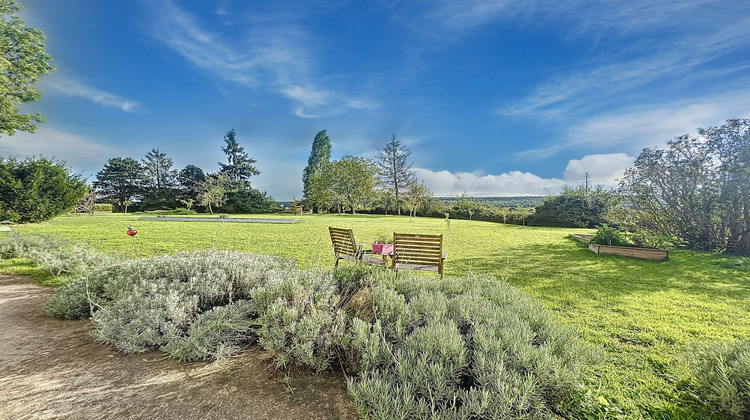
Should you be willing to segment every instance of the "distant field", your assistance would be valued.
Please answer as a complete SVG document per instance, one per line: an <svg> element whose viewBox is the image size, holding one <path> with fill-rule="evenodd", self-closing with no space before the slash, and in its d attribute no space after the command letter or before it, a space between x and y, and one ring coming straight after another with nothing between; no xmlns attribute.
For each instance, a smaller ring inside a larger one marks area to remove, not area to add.
<svg viewBox="0 0 750 420"><path fill-rule="evenodd" d="M358 242L367 243L394 232L444 234L445 249L449 255L446 265L446 276L459 276L471 273L488 273L503 279L537 297L562 320L577 327L585 340L605 350L606 360L596 376L589 378L588 386L601 405L602 416L616 417L620 411L627 417L664 418L683 418L692 416L683 382L687 372L680 356L692 343L745 337L750 328L750 276L746 259L686 251L673 251L668 262L660 263L609 256L596 256L574 240L567 238L568 233L591 233L585 229L539 228L452 219L449 231L442 219L368 215L241 215L247 217L297 219L296 224L137 221L139 215L97 214L93 216L63 216L46 223L18 227L17 232L55 234L74 240L89 242L102 250L132 257L141 257L208 248L248 251L292 258L304 267L332 267L333 258L327 226L353 228ZM139 231L134 241L124 233L131 224Z"/></svg>

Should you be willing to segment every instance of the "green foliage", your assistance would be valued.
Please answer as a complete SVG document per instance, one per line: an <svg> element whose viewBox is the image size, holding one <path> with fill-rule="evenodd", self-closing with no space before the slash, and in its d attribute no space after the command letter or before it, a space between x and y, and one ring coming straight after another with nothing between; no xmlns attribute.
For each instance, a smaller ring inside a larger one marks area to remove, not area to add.
<svg viewBox="0 0 750 420"><path fill-rule="evenodd" d="M163 211L158 214L163 215L194 215L198 213L194 210L189 209L185 208L180 208L176 209Z"/></svg>
<svg viewBox="0 0 750 420"><path fill-rule="evenodd" d="M94 211L97 212L112 212L113 210L113 205L110 203L96 203L94 206Z"/></svg>
<svg viewBox="0 0 750 420"><path fill-rule="evenodd" d="M618 230L605 224L600 227L599 228L594 236L591 241L592 243L605 245L616 246L625 246L629 245L629 244Z"/></svg>
<svg viewBox="0 0 750 420"><path fill-rule="evenodd" d="M42 95L36 87L38 79L54 69L50 62L52 58L45 52L45 36L40 30L26 27L25 22L17 16L18 12L24 9L14 0L2 0L0 4L0 133L12 135L18 130L23 131L36 132L36 123L43 121L41 114L20 114L18 104L38 101Z"/></svg>
<svg viewBox="0 0 750 420"><path fill-rule="evenodd" d="M311 201L312 198L320 193L316 189L321 186L317 184L311 179L317 174L324 170L326 166L330 163L331 151L330 139L327 134L327 130L323 130L315 135L312 147L311 153L308 159L308 165L304 168L302 177L303 185L303 199L314 207L318 207L317 199Z"/></svg>
<svg viewBox="0 0 750 420"><path fill-rule="evenodd" d="M737 418L750 418L750 340L731 342L716 342L704 345L695 346L688 356L698 392L698 397L703 404L707 404L715 410Z"/></svg>
<svg viewBox="0 0 750 420"><path fill-rule="evenodd" d="M373 279L373 297L377 319L370 332L360 324L354 329L351 341L359 349L361 378L349 380L349 391L362 418L553 418L555 410L563 401L570 399L592 360L592 352L579 341L574 331L558 323L537 303L522 292L488 277L434 280L400 277L389 287Z"/></svg>
<svg viewBox="0 0 750 420"><path fill-rule="evenodd" d="M59 237L39 235L22 235L16 233L8 235L0 239L0 258L7 259L22 257L27 258L35 263L43 270L54 276L66 274L85 274L99 267L106 266L116 261L114 256L101 254L92 246L63 239Z"/></svg>
<svg viewBox="0 0 750 420"><path fill-rule="evenodd" d="M676 238L663 235L660 235L645 229L641 229L628 236L635 246L646 248L663 249L673 248L677 242Z"/></svg>
<svg viewBox="0 0 750 420"><path fill-rule="evenodd" d="M72 174L62 163L44 158L31 158L21 161L11 158L0 158L0 221L7 220L17 223L39 222L53 218L70 210L77 205L87 191L86 183L77 175Z"/></svg>
<svg viewBox="0 0 750 420"><path fill-rule="evenodd" d="M604 223L603 216L609 209L620 205L620 198L615 194L600 187L593 189L581 187L571 189L566 187L561 194L548 197L544 200L543 204L537 207L535 212L528 220L528 225L541 226L570 227L580 227L593 228Z"/></svg>
<svg viewBox="0 0 750 420"><path fill-rule="evenodd" d="M374 162L365 158L350 156L344 156L341 160L333 162L327 166L324 172L330 172L330 175L326 177L331 180L331 193L335 197L337 202L349 208L353 214L356 208L362 207L365 202L375 197L375 187L377 179L378 169Z"/></svg>
<svg viewBox="0 0 750 420"><path fill-rule="evenodd" d="M224 175L231 181L248 181L251 176L261 174L253 165L257 161L249 156L239 144L236 139L236 132L232 128L224 137L225 146L222 147L222 151L227 155L227 164L219 163L220 169L220 174Z"/></svg>
<svg viewBox="0 0 750 420"><path fill-rule="evenodd" d="M97 192L102 199L121 205L125 205L125 202L136 200L142 196L148 180L143 167L137 160L130 158L125 158L117 157L109 159L101 171L96 174L96 180L93 184Z"/></svg>
<svg viewBox="0 0 750 420"><path fill-rule="evenodd" d="M639 226L666 236L675 236L692 248L707 249L727 249L742 253L750 253L750 156L750 120L731 119L724 126L699 129L699 137L684 135L670 141L668 150L644 149L621 181L620 190L628 199L628 206L636 213Z"/></svg>
<svg viewBox="0 0 750 420"><path fill-rule="evenodd" d="M423 184L417 183L416 176L409 161L411 153L408 147L402 145L393 133L391 140L379 153L377 164L379 169L380 178L385 189L391 191L399 214L401 214L401 203L410 200L405 196L408 189L412 189L412 193L407 195L412 198L412 208L418 207L422 194L414 188L416 183L417 190L420 185L425 188ZM414 204L415 196L417 202Z"/></svg>

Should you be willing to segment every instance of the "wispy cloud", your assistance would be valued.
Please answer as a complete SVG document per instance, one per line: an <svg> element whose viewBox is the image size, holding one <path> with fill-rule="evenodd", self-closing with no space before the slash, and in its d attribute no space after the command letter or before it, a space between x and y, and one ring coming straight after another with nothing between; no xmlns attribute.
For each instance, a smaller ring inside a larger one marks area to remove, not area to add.
<svg viewBox="0 0 750 420"><path fill-rule="evenodd" d="M244 32L216 32L205 28L199 17L184 10L170 0L164 0L158 3L158 19L154 24L155 37L195 65L224 81L231 82L245 87L267 91L289 99L294 103L291 113L306 118L338 114L350 109L368 109L375 106L374 102L361 98L354 98L335 89L323 87L315 79L316 60L314 47L310 45L311 36L302 25L295 23L293 19L264 19L257 16L246 21ZM370 104L363 108L362 103Z"/></svg>
<svg viewBox="0 0 750 420"><path fill-rule="evenodd" d="M564 150L575 149L583 149L591 151L603 151L620 150L636 156L643 148L667 145L667 141L686 133L695 133L697 128L724 124L725 119L736 118L747 118L750 114L750 90L746 89L723 94L703 97L698 97L667 103L644 106L625 107L613 112L592 116L570 125L565 131L564 142L545 147L524 151L516 155L528 159L544 159Z"/></svg>
<svg viewBox="0 0 750 420"><path fill-rule="evenodd" d="M63 95L83 98L106 108L113 108L132 113L141 111L141 106L137 101L126 99L108 92L97 89L75 80L61 77L56 73L42 79L40 85L43 90L50 90Z"/></svg>

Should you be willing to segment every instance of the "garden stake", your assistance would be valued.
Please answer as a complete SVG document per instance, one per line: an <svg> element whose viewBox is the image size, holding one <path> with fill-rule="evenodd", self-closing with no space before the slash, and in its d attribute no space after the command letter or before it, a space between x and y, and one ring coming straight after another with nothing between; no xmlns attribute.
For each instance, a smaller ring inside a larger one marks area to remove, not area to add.
<svg viewBox="0 0 750 420"><path fill-rule="evenodd" d="M132 238L133 242L134 252L136 256L138 258L138 254L135 241L135 235L139 232L132 227L134 226L129 226L127 231L126 234L130 236Z"/></svg>

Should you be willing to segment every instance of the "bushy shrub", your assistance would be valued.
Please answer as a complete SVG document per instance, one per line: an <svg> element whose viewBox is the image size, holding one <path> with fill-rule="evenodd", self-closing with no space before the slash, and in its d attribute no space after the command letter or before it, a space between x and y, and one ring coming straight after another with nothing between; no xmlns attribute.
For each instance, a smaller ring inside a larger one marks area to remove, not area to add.
<svg viewBox="0 0 750 420"><path fill-rule="evenodd" d="M128 354L159 349L180 360L220 359L232 355L257 338L260 345L273 352L278 369L297 365L318 371L330 368L336 362L354 374L347 383L359 414L365 418L549 418L572 396L592 361L592 352L582 345L574 331L558 322L528 295L489 276L458 279L428 279L403 272L396 278L391 271L354 266L329 272L297 269L290 262L278 258L232 252L202 251L124 262L83 275L61 289L47 307L47 314L68 318L91 316L96 328L94 336Z"/></svg>
<svg viewBox="0 0 750 420"><path fill-rule="evenodd" d="M166 215L195 215L198 213L194 210L185 208L178 208L176 209L163 211L161 214Z"/></svg>
<svg viewBox="0 0 750 420"><path fill-rule="evenodd" d="M695 347L688 357L696 383L696 388L702 403L707 404L715 410L734 417L746 419L750 418L750 340L731 342L719 342Z"/></svg>
<svg viewBox="0 0 750 420"><path fill-rule="evenodd" d="M55 236L35 235L21 235L16 232L12 235L8 235L0 240L0 258L7 259L21 257L28 258L44 270L55 276L66 274L85 274L98 267L104 267L114 263L117 259L113 254L101 254L92 246L63 239Z"/></svg>
<svg viewBox="0 0 750 420"><path fill-rule="evenodd" d="M646 248L661 249L673 248L677 239L667 236L657 234L647 230L638 230L628 238L637 246Z"/></svg>
<svg viewBox="0 0 750 420"><path fill-rule="evenodd" d="M610 208L619 206L622 198L611 192L599 187L592 189L580 187L575 189L565 188L561 194L548 197L544 200L543 204L537 207L534 215L529 218L528 224L538 226L569 227L584 227L593 228L604 223L604 216Z"/></svg>
<svg viewBox="0 0 750 420"><path fill-rule="evenodd" d="M9 220L15 223L24 223L44 221L71 210L81 199L87 191L86 185L79 175L71 174L70 170L62 163L44 158L31 158L21 161L11 158L0 158L0 220Z"/></svg>
<svg viewBox="0 0 750 420"><path fill-rule="evenodd" d="M94 206L94 211L97 212L113 212L113 205L110 203L95 203Z"/></svg>
<svg viewBox="0 0 750 420"><path fill-rule="evenodd" d="M592 243L597 244L615 246L625 246L629 245L620 232L616 229L612 227L606 225L602 225L597 231L591 241Z"/></svg>
<svg viewBox="0 0 750 420"><path fill-rule="evenodd" d="M579 341L575 332L557 322L536 302L527 295L490 277L471 277L459 280L449 279L427 281L399 276L389 287L373 282L373 297L377 320L371 328L355 322L349 341L359 351L361 378L349 380L348 387L360 416L367 418L553 418L555 409L575 392L576 387L595 355Z"/></svg>

